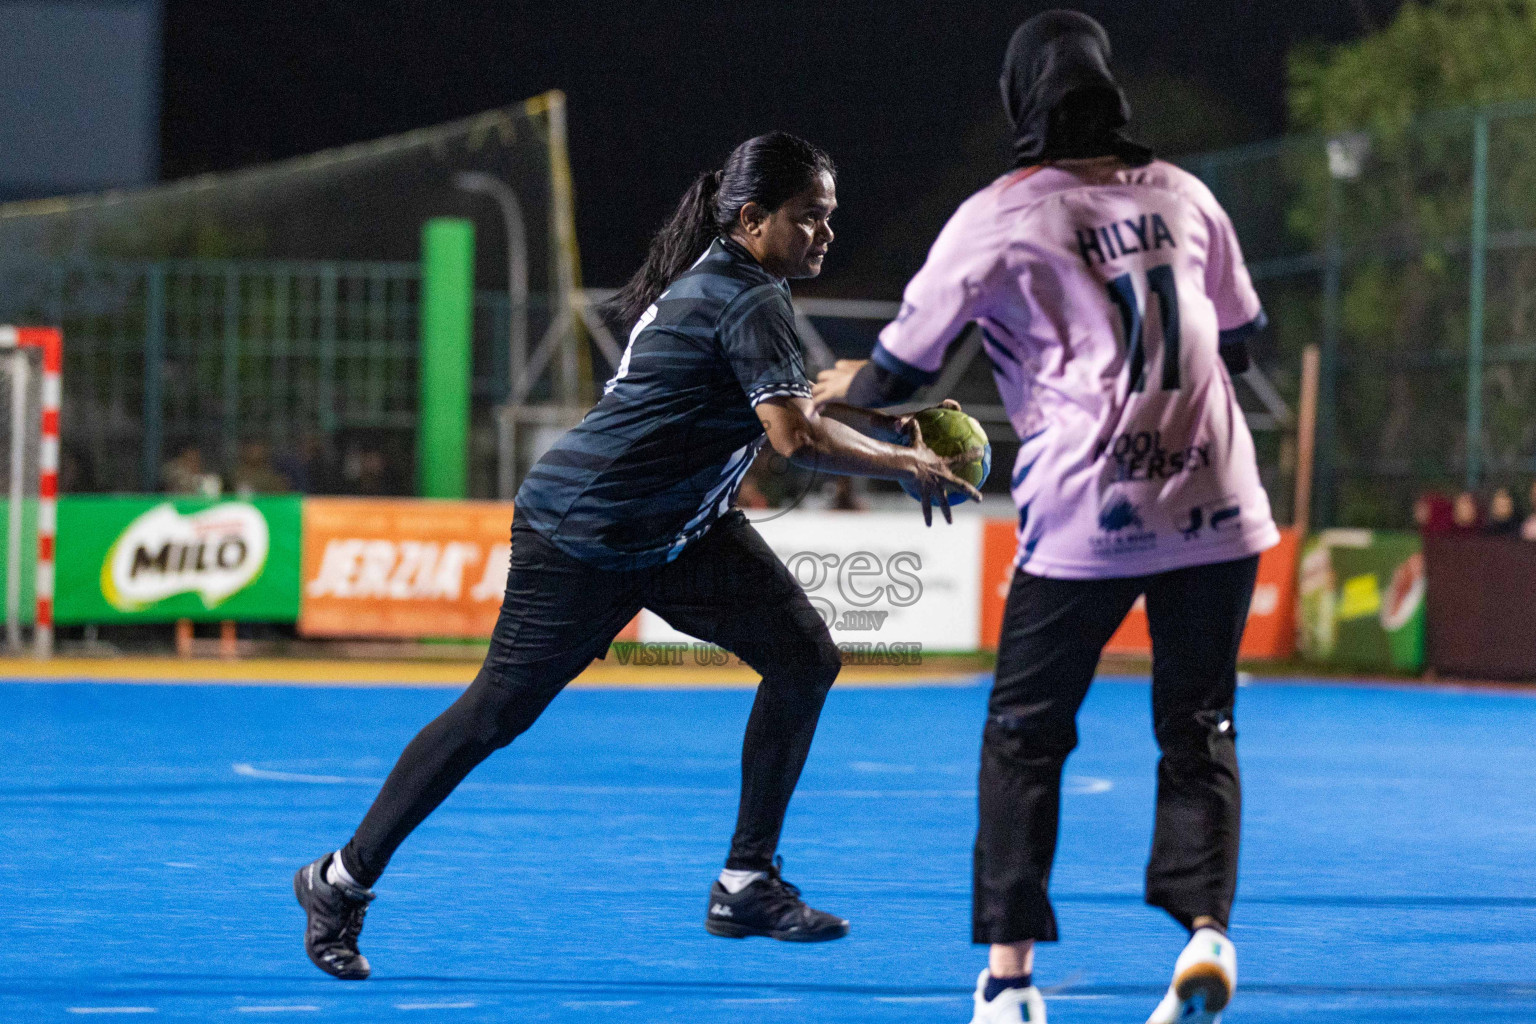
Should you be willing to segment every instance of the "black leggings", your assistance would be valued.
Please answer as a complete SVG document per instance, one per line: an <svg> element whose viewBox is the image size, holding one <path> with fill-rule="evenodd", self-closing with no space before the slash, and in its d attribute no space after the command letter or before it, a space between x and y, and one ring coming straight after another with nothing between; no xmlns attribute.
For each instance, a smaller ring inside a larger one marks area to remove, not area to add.
<svg viewBox="0 0 1536 1024"><path fill-rule="evenodd" d="M397 847L481 761L528 729L565 685L597 658L642 607L651 609L676 628L735 653L762 676L743 742L741 798L727 867L761 871L772 863L787 807L809 751L824 700L840 668L840 657L826 626L790 572L738 511L726 516L671 563L653 570L620 573L601 571L566 555L533 529L514 524L511 565L506 595L484 665L468 689L409 743L352 839L341 851L344 866L357 882L369 887L381 875Z"/></svg>
<svg viewBox="0 0 1536 1024"><path fill-rule="evenodd" d="M1016 571L1005 610L996 676L984 732L979 787L979 829L974 853L973 942L1056 941L1057 925L1047 892L1057 841L1063 763L1077 743L1075 716L1095 673L1102 650L1139 595L1145 594L1153 646L1152 701L1154 732L1160 748L1154 835L1146 876L1146 900L1187 926L1203 915L1227 924L1236 884L1240 819L1240 789L1233 718L1237 655L1256 579L1258 557L1183 569L1146 577L1082 581L1046 579Z"/></svg>

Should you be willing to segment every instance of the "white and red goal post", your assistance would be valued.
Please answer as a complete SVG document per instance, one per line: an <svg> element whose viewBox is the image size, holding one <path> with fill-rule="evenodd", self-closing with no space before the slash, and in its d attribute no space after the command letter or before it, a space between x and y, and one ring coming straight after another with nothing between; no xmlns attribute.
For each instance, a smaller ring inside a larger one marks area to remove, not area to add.
<svg viewBox="0 0 1536 1024"><path fill-rule="evenodd" d="M8 399L9 423L0 425L8 440L9 486L7 490L5 618L8 644L14 648L21 644L21 579L28 555L23 538L28 500L35 497L34 647L40 658L52 654L56 546L62 356L62 332L57 328L0 326L0 358L9 364L10 394Z"/></svg>

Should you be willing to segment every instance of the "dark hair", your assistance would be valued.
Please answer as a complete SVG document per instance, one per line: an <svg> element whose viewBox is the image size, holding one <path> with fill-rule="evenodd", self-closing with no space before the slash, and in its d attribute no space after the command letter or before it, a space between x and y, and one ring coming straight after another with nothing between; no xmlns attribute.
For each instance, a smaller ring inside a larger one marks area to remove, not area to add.
<svg viewBox="0 0 1536 1024"><path fill-rule="evenodd" d="M773 132L747 140L735 148L721 170L701 174L687 190L669 221L653 238L645 262L609 304L628 330L677 276L687 269L718 235L730 235L745 204L754 202L770 213L812 185L819 173L835 175L835 165L822 150L786 132Z"/></svg>

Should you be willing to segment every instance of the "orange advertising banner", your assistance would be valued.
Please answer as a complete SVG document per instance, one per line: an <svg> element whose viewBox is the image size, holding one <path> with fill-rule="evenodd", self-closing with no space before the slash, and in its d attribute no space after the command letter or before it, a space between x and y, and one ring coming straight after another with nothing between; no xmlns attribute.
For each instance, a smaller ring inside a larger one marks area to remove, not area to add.
<svg viewBox="0 0 1536 1024"><path fill-rule="evenodd" d="M1261 555L1258 577L1240 652L1243 658L1278 659L1294 654L1298 540L1295 529L1283 528L1280 543ZM982 648L996 650L1008 589L1012 576L1012 564L1016 541L1012 520L990 520L987 524L983 547ZM1152 651L1144 600L1140 598L1105 648L1107 654L1149 655Z"/></svg>
<svg viewBox="0 0 1536 1024"><path fill-rule="evenodd" d="M299 631L313 637L488 638L495 623L505 588L510 556L511 502L442 502L406 499L318 498L303 503L302 588Z"/></svg>

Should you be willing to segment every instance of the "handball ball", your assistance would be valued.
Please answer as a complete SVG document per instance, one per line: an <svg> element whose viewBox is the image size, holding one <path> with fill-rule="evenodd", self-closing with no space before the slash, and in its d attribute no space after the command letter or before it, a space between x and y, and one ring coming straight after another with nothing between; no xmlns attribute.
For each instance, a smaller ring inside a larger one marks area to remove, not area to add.
<svg viewBox="0 0 1536 1024"><path fill-rule="evenodd" d="M924 443L940 457L947 458L960 454L970 449L979 449L980 455L968 463L952 465L952 470L956 476L979 488L988 476L991 462L991 450L984 428L976 419L962 411L941 407L934 407L917 412L916 419ZM952 492L947 495L948 504L955 505L968 499L964 492ZM912 498L920 500L920 496L904 479L901 485Z"/></svg>

